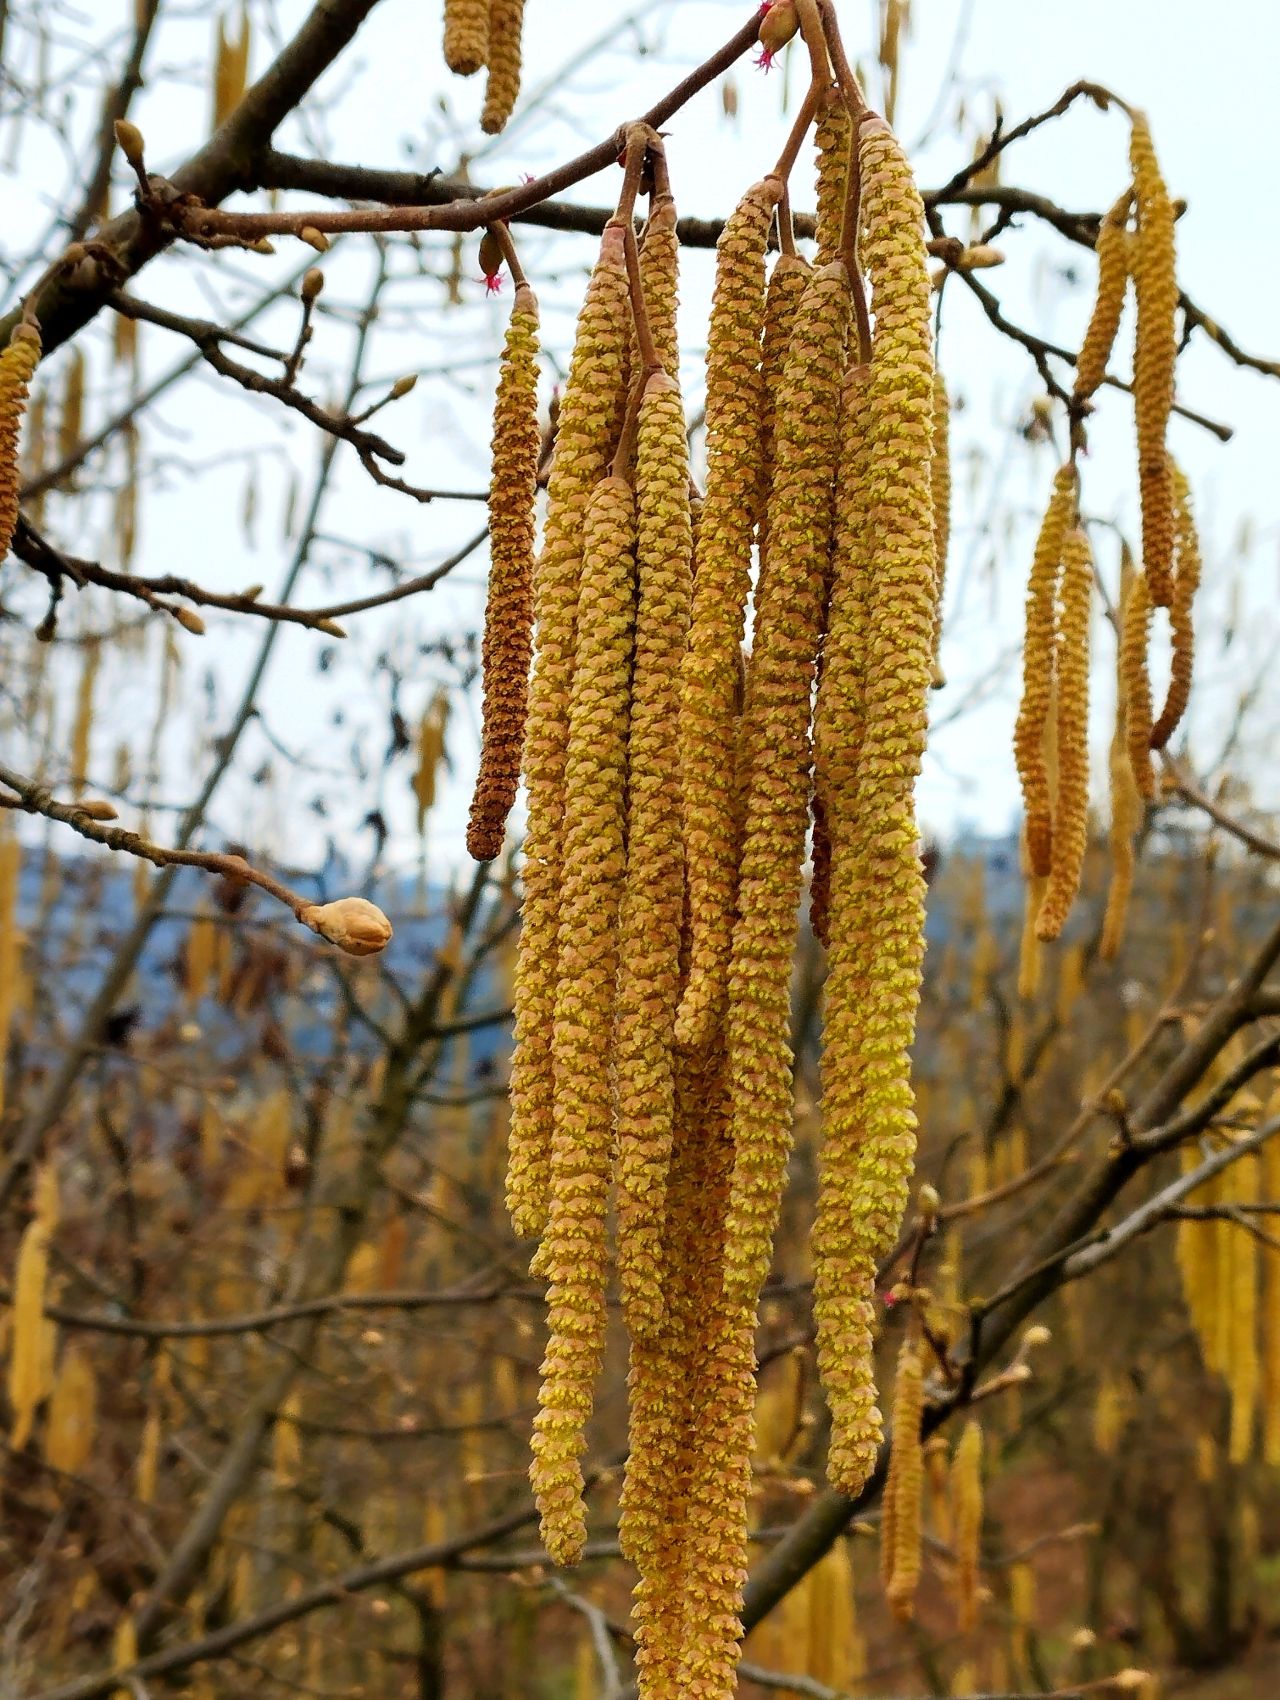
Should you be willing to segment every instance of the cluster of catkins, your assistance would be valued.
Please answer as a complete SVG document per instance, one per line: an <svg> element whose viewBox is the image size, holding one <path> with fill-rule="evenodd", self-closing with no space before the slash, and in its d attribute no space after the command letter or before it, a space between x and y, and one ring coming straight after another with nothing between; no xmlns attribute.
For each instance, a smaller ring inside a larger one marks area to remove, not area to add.
<svg viewBox="0 0 1280 1700"><path fill-rule="evenodd" d="M815 923L829 948L823 1076L825 1141L813 1244L818 1358L831 1411L830 1479L855 1494L873 1470L882 1433L872 1363L875 1267L896 1240L916 1138L909 1061L920 980L924 891L913 806L936 643L942 465L934 435L946 401L934 374L923 206L902 148L881 118L859 112L856 124L833 90L818 126L819 213L816 263L785 250L766 267L784 182L770 175L745 193L720 237L707 350L705 491L692 487L675 336L677 246L674 205L660 187L638 244L629 217L607 227L581 313L547 481L545 535L535 561L531 519L538 464L532 359L536 317L526 288L516 298L497 397L482 770L470 826L473 852L495 854L522 764L529 795L512 1079L508 1202L518 1232L541 1240L532 1266L548 1282L549 1330L531 1472L548 1552L571 1564L585 1547L583 1456L615 1271L630 1342L630 1441L619 1532L636 1570L636 1654L643 1694L724 1695L733 1690L747 1552L757 1299L768 1272L792 1136L791 971L807 842L812 842ZM526 703L530 595L536 640Z"/></svg>
<svg viewBox="0 0 1280 1700"><path fill-rule="evenodd" d="M1140 569L1125 555L1117 624L1116 726L1110 761L1112 880L1100 948L1104 958L1114 957L1122 941L1133 872L1133 840L1142 821L1143 803L1157 795L1152 753L1166 747L1189 701L1193 656L1192 604L1200 579L1200 553L1187 481L1166 447L1177 353L1174 207L1162 178L1147 119L1136 111L1131 115L1131 185L1102 219L1097 240L1098 282L1095 304L1079 354L1072 400L1072 453L1057 473L1033 554L1028 588L1022 698L1013 742L1025 806L1024 851L1028 881L1028 936L1043 942L1059 938L1079 887L1088 835L1087 721L1093 558L1080 518L1079 451L1084 441L1082 424L1105 377L1132 279L1136 310L1133 380L1142 538ZM1154 610L1168 610L1171 662L1166 698L1158 715L1154 710L1148 662Z"/></svg>
<svg viewBox="0 0 1280 1700"><path fill-rule="evenodd" d="M522 62L522 31L525 0L444 0L443 51L448 68L459 76L470 76L485 68L487 76L481 123L484 132L495 135L503 129L511 115L519 94Z"/></svg>

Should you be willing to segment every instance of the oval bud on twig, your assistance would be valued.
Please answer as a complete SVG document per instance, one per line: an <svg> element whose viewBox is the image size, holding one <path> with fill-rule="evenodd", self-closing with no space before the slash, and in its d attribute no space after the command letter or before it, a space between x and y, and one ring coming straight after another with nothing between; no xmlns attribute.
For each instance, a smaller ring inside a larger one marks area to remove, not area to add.
<svg viewBox="0 0 1280 1700"><path fill-rule="evenodd" d="M321 905L307 905L298 912L298 919L312 930L347 953L356 956L365 956L379 953L391 939L393 930L387 918L377 906L363 898L349 897Z"/></svg>

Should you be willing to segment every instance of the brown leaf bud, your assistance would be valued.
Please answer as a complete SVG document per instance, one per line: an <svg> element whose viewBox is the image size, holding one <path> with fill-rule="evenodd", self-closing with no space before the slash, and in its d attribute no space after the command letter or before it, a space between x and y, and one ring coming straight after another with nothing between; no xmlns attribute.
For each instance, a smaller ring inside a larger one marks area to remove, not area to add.
<svg viewBox="0 0 1280 1700"><path fill-rule="evenodd" d="M299 239L321 253L328 251L330 244L328 237L316 227L309 225L301 228L298 233Z"/></svg>
<svg viewBox="0 0 1280 1700"><path fill-rule="evenodd" d="M204 635L206 629L205 624L201 617L193 611L184 607L173 608L174 617L186 630L194 635Z"/></svg>
<svg viewBox="0 0 1280 1700"><path fill-rule="evenodd" d="M304 275L301 286L301 295L304 302L313 303L318 297L324 288L324 275L318 267L311 267Z"/></svg>
<svg viewBox="0 0 1280 1700"><path fill-rule="evenodd" d="M103 822L118 819L118 812L114 805L103 799L85 799L76 805L78 812L93 820Z"/></svg>
<svg viewBox="0 0 1280 1700"><path fill-rule="evenodd" d="M363 898L348 897L322 905L306 905L298 913L298 919L316 933L352 956L365 956L375 954L383 950L392 937L393 930L389 921L377 906Z"/></svg>

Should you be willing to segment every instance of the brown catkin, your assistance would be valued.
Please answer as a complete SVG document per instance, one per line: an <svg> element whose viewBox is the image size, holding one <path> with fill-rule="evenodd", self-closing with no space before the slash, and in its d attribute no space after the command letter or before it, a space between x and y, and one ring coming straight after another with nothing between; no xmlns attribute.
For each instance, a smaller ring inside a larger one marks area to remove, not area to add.
<svg viewBox="0 0 1280 1700"><path fill-rule="evenodd" d="M536 657L530 685L523 760L528 794L522 921L515 981L516 1041L512 1059L507 1201L518 1234L537 1235L546 1219L551 1158L553 1083L551 1047L557 969L565 787L564 775L585 512L592 491L606 471L625 397L625 364L630 324L623 232L613 224L606 232L580 317L570 371L559 412L557 444L549 478L546 525L542 549L533 569Z"/></svg>
<svg viewBox="0 0 1280 1700"><path fill-rule="evenodd" d="M815 271L797 317L780 396L774 484L770 500L771 565L756 616L741 747L746 804L738 905L731 946L727 1030L735 1162L725 1248L727 1295L739 1305L753 1305L768 1268L792 1130L790 1015L791 958L809 802L810 705L833 524L833 489L840 448L840 402L844 349L851 313L850 283L842 261Z"/></svg>
<svg viewBox="0 0 1280 1700"><path fill-rule="evenodd" d="M847 106L834 90L818 121L814 136L817 153L817 211L815 231L816 245L815 265L822 267L839 257L849 171L852 128Z"/></svg>
<svg viewBox="0 0 1280 1700"><path fill-rule="evenodd" d="M30 383L40 359L41 345L38 330L32 325L24 322L15 327L7 346L0 355L0 564L4 561L10 548L18 516L19 490L19 435Z"/></svg>
<svg viewBox="0 0 1280 1700"><path fill-rule="evenodd" d="M1090 636L1093 578L1092 558L1087 537L1077 526L1068 533L1063 548L1062 602L1057 673L1057 772L1051 866L1044 898L1037 920L1037 937L1044 943L1058 938L1079 888L1088 838L1088 721Z"/></svg>
<svg viewBox="0 0 1280 1700"><path fill-rule="evenodd" d="M444 58L449 69L456 75L471 76L486 64L489 47L490 0L445 0L443 46Z"/></svg>
<svg viewBox="0 0 1280 1700"><path fill-rule="evenodd" d="M963 1633L970 1633L976 1627L978 1604L983 1513L983 1438L980 1424L971 1420L966 1425L953 1457L951 1475L953 1541L955 1561L955 1580L959 1625Z"/></svg>
<svg viewBox="0 0 1280 1700"><path fill-rule="evenodd" d="M586 1534L580 1462L604 1338L606 1266L605 1221L611 1149L609 1054L617 957L617 921L624 869L625 758L634 611L634 499L628 484L613 476L598 483L587 510L584 541L584 574L566 764L566 810L558 986L554 1014L555 1127L551 1157L551 1201L539 1266L548 1283L549 1334L530 1470L547 1549L558 1563L575 1562Z"/></svg>
<svg viewBox="0 0 1280 1700"><path fill-rule="evenodd" d="M1122 645L1117 643L1115 724L1109 750L1108 767L1110 802L1109 841L1112 868L1098 953L1104 961L1115 960L1123 943L1135 868L1134 840L1142 822L1143 806L1134 777L1127 744L1126 721L1127 707L1125 678L1121 663ZM1130 564L1127 570L1122 569L1120 631L1124 634L1128 604L1139 581Z"/></svg>
<svg viewBox="0 0 1280 1700"><path fill-rule="evenodd" d="M1132 113L1130 155L1137 215L1133 268L1137 314L1133 380L1143 541L1143 563L1153 607L1170 606L1175 529L1172 465L1166 449L1166 432L1174 397L1177 342L1175 321L1178 299L1175 246L1175 212L1159 168L1146 116Z"/></svg>
<svg viewBox="0 0 1280 1700"><path fill-rule="evenodd" d="M936 602L933 685L940 686L944 679L937 661L942 629L942 606L950 535L951 503L950 404L946 382L940 371L935 370L933 391L932 484L931 488L936 576Z"/></svg>
<svg viewBox="0 0 1280 1700"><path fill-rule="evenodd" d="M1055 674L1058 588L1064 542L1068 529L1074 525L1078 495L1078 479L1074 463L1066 463L1058 471L1034 549L1026 600L1022 696L1014 732L1014 753L1024 801L1026 850L1031 873L1043 877L1050 873L1053 833L1052 800L1044 743Z"/></svg>
<svg viewBox="0 0 1280 1700"><path fill-rule="evenodd" d="M686 427L679 388L673 379L660 372L648 378L640 409L636 461L638 607L628 763L627 868L622 908L615 1050L618 1258L624 1316L635 1338L653 1332L662 1316L659 1257L666 1175L672 1139L674 1026L680 987L680 944L683 897L680 774L673 730L678 717L681 663L689 621L691 585L691 537Z"/></svg>
<svg viewBox="0 0 1280 1700"><path fill-rule="evenodd" d="M741 646L750 581L752 534L761 475L761 433L764 397L760 343L766 242L781 185L766 179L745 194L719 238L707 357L707 476L699 526L690 636L682 671L679 737L684 802L691 960L677 1021L677 1040L685 1047L705 1047L723 1010L738 858L738 834L734 760Z"/></svg>
<svg viewBox="0 0 1280 1700"><path fill-rule="evenodd" d="M1097 240L1098 282L1094 305L1076 363L1073 400L1078 409L1086 405L1103 381L1123 311L1131 264L1130 240L1127 224L1133 197L1131 190L1126 190L1102 219Z"/></svg>
<svg viewBox="0 0 1280 1700"><path fill-rule="evenodd" d="M1133 777L1140 797L1152 801L1155 796L1155 776L1150 751L1153 714L1151 687L1148 666L1148 650L1152 611L1149 589L1145 574L1135 573L1132 590L1125 602L1120 643L1120 664L1125 702L1126 743Z"/></svg>
<svg viewBox="0 0 1280 1700"><path fill-rule="evenodd" d="M537 412L538 305L531 289L523 285L516 290L500 368L494 414L489 512L490 564L482 651L483 705L481 757L467 832L468 852L478 861L490 860L501 853L508 818L518 787L531 651L534 512L541 441Z"/></svg>
<svg viewBox="0 0 1280 1700"><path fill-rule="evenodd" d="M514 109L520 90L522 62L522 31L525 0L488 0L487 76L484 102L481 115L481 128L487 134L497 134L504 128Z"/></svg>
<svg viewBox="0 0 1280 1700"><path fill-rule="evenodd" d="M1199 585L1202 563L1188 480L1176 463L1173 467L1176 521L1177 568L1170 607L1171 667L1169 683L1164 704L1150 732L1150 749L1159 750L1166 746L1180 723L1190 697L1194 658L1193 601Z"/></svg>
<svg viewBox="0 0 1280 1700"><path fill-rule="evenodd" d="M899 1621L909 1621L914 1613L914 1601L921 1568L921 1509L923 1478L921 1431L924 1385L923 1363L918 1345L910 1336L904 1343L898 1359L894 1390L892 1446L885 1492L886 1519L882 1529L882 1564L888 1604Z"/></svg>
<svg viewBox="0 0 1280 1700"><path fill-rule="evenodd" d="M921 200L900 145L882 121L865 122L860 134L866 262L872 281L876 329L867 392L867 474L864 500L869 573L863 682L836 658L859 642L856 632L842 633L834 601L823 682L834 708L839 693L863 693L857 769L827 791L833 847L829 967L823 1064L824 1143L819 1209L824 1225L819 1237L827 1347L819 1359L833 1414L828 1475L844 1492L858 1492L874 1463L879 1434L869 1336L875 1262L892 1243L905 1205L916 1139L910 1060L922 965L924 885L919 858L913 792L923 752L934 629L935 589L930 454L933 409L930 296Z"/></svg>

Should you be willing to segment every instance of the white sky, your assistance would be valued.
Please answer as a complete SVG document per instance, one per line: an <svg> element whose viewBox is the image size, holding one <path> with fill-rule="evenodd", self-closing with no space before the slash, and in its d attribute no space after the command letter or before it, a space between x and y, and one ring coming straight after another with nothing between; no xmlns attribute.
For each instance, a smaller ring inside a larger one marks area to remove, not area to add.
<svg viewBox="0 0 1280 1700"><path fill-rule="evenodd" d="M1079 0L1069 8L1023 0L914 0L897 126L911 144L934 108L963 13L968 19L957 83L973 125L986 122L996 94L1012 124L1085 75L1149 110L1170 189L1189 203L1179 229L1184 287L1250 351L1280 356L1274 301L1276 255L1263 173L1280 152L1280 113L1272 88L1280 31L1275 8L1258 0L1163 5ZM354 732L375 760L385 743L386 694L370 684L378 651L392 649L407 674L401 708L413 721L449 670L418 651L421 638L476 628L483 593L481 557L421 602L352 621L345 664L318 676L315 634L286 630L261 704L270 733L317 768L292 773L277 759L270 788L230 782L212 811L217 829L294 863L314 857L328 829L363 858L369 842L348 836L374 798L342 777ZM944 309L940 361L964 407L956 429L956 510L945 662L951 685L934 703L940 715L1017 640L1028 544L1055 462L1047 444L1030 450L1016 433L1039 386L1027 356L997 338L952 283ZM171 457L165 487L147 498L137 571L179 571L220 589L278 583L289 554L279 531L292 457L305 489L317 456L313 430L207 376L156 408L145 429L149 451ZM1238 428L1230 446L1179 422L1173 445L1191 476L1206 542L1205 616L1237 599L1239 636L1227 655L1204 655L1192 750L1206 760L1239 692L1274 645L1280 383L1240 371L1200 340L1180 367L1180 399ZM415 0L384 0L321 91L337 104L310 133L292 125L280 145L358 163L455 168L458 144L479 151L479 80L460 86L440 63L438 8ZM547 82L555 93L535 125L516 125L472 167L476 181L495 185L547 166L641 109L736 27L743 7L692 0L646 13L645 36L662 50L637 58L629 29L589 68L563 76L564 59L585 41L578 9L529 0L526 89ZM408 454L409 480L479 490L486 483L489 382L506 308L484 301L468 243L461 309L443 309L437 284L392 291L367 370L380 379L436 369L377 423ZM738 119L729 122L713 89L669 124L668 151L681 212L720 214L771 164L786 128L784 75L761 76L744 61L737 70ZM970 822L998 831L1012 818L1015 790L1009 744L1014 702L1012 676L986 706L938 732L921 789L922 817L937 832ZM1125 182L1127 126L1083 103L1070 116L1009 151L1003 177L1080 210L1106 207ZM380 549L420 571L476 529L481 511L471 503L423 507L376 488L345 450L320 531ZM984 276L1019 322L1074 346L1092 298L1092 260L1030 223L1000 239L1010 263ZM186 156L208 130L208 88L185 74L209 52L213 10L163 34L136 114L158 170ZM182 795L193 746L220 730L257 643L256 626L213 619L203 641L183 637L186 718L169 737L170 783ZM164 304L229 317L247 300L243 282L303 261L298 245L271 263L240 255L165 259L141 276L136 292ZM1133 452L1128 398L1105 396L1084 478L1086 510L1134 529ZM520 248L542 298L547 346L564 357L592 239L527 233ZM145 656L107 670L93 765L102 774L122 730L141 742L154 710L155 639ZM461 713L450 736L455 769L429 851L436 869L457 858L475 757L474 714ZM712 256L688 256L683 283L686 399L697 405ZM311 604L362 593L369 583L352 552L323 548L297 599ZM355 237L326 259L326 304L356 303L369 277L370 247ZM948 177L968 151L954 130L954 98L916 161L926 186ZM335 390L347 344L340 324L323 318L303 382L322 396ZM15 193L57 199L63 165L48 146L26 142ZM403 759L391 778L392 861L411 866L418 855ZM844 0L845 37L875 89L872 0ZM177 338L144 327L144 367L158 373L188 351ZM118 406L121 380L100 357L90 373L98 405ZM240 515L250 466L258 469L256 547L245 542ZM1260 760L1276 717L1261 710L1251 769L1265 798L1270 774ZM122 22L132 0L87 0L95 30ZM109 526L102 506L96 535L52 531L83 554L101 548ZM615 172L577 190L573 198L599 205L617 193ZM290 309L262 320L265 339L287 344L296 319ZM627 9L604 0L585 14L603 30ZM217 673L216 711L210 719L199 683L208 665ZM1099 751L1111 705L1105 676L1096 694ZM245 744L244 772L271 752L256 732ZM323 825L305 807L322 790L332 806ZM291 30L304 5L283 0L279 27ZM270 56L261 12L252 70ZM964 235L968 214L951 211L948 228ZM1247 519L1253 546L1236 548Z"/></svg>

